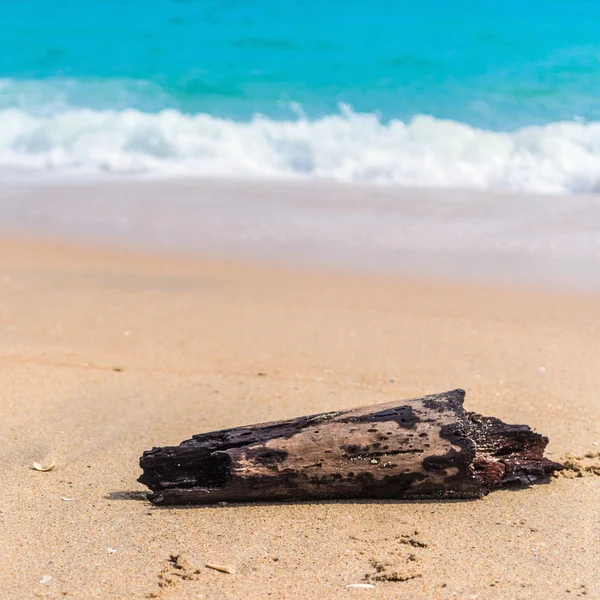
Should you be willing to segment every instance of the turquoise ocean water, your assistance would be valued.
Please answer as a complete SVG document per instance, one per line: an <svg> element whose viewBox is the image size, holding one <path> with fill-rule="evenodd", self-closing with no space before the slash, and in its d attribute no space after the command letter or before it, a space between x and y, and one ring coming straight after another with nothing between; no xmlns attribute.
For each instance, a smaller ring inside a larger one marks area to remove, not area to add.
<svg viewBox="0 0 600 600"><path fill-rule="evenodd" d="M583 192L600 190L600 3L590 0L456 0L391 1L287 0L203 1L183 0L0 1L0 173L99 173L323 179L551 192Z"/></svg>

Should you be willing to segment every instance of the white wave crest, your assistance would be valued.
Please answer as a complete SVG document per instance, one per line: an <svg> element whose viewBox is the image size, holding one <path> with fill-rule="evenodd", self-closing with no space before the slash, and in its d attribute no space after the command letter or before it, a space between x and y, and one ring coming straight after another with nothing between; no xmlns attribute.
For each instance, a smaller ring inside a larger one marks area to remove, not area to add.
<svg viewBox="0 0 600 600"><path fill-rule="evenodd" d="M111 172L125 174L151 173L168 175L327 179L350 182L366 182L540 192L591 192L600 190L600 123L562 122L505 133L475 129L460 123L420 115L407 123L396 120L383 124L375 115L354 113L345 107L340 113L314 120L276 121L259 115L245 123L215 118L207 114L185 115L173 110L151 113L130 109L119 111L100 111L72 108L55 115L35 115L17 108L0 109L0 172L29 171L55 171L67 173Z"/></svg>

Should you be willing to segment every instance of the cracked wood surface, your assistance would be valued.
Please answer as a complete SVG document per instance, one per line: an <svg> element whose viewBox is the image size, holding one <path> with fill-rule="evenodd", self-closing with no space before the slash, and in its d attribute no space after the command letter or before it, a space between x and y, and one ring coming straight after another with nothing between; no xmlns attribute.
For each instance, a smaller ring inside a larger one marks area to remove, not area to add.
<svg viewBox="0 0 600 600"><path fill-rule="evenodd" d="M203 504L221 501L248 501L353 498L478 498L497 488L514 484L526 485L546 480L548 475L563 467L543 457L548 440L525 425L508 425L497 419L466 412L463 407L464 390L454 390L421 398L308 416L277 422L241 427L197 435L175 447L155 448L144 453L139 462L144 474L138 479L152 490L149 499L156 504Z"/></svg>

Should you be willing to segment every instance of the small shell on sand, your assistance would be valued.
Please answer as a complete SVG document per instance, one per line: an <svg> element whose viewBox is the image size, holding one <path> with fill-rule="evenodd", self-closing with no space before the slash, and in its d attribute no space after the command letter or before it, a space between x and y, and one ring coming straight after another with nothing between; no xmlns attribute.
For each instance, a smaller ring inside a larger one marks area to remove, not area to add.
<svg viewBox="0 0 600 600"><path fill-rule="evenodd" d="M53 579L52 576L48 575L44 575L40 580L39 583L43 585L48 583Z"/></svg>
<svg viewBox="0 0 600 600"><path fill-rule="evenodd" d="M221 565L212 563L207 563L205 566L208 568L224 573L231 574L235 573L235 569L233 567L225 565Z"/></svg>
<svg viewBox="0 0 600 600"><path fill-rule="evenodd" d="M346 585L346 589L373 589L375 586L371 584L363 583L357 583L353 584L350 584Z"/></svg>
<svg viewBox="0 0 600 600"><path fill-rule="evenodd" d="M56 463L52 462L47 465L41 465L43 464L37 462L33 462L33 467L32 465L33 470L39 471L42 472L47 472L52 470L56 467Z"/></svg>

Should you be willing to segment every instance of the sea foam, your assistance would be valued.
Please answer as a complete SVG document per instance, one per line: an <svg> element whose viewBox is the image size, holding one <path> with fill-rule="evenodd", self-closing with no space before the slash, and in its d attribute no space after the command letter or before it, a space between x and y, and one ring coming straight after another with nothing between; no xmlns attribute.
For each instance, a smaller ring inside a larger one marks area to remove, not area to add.
<svg viewBox="0 0 600 600"><path fill-rule="evenodd" d="M312 179L420 186L456 187L554 193L594 192L600 190L600 123L561 122L523 128L512 132L496 132L473 128L464 124L421 115L407 122L394 120L383 124L376 115L356 113L342 106L339 113L312 120L299 116L296 120L280 121L257 115L248 122L219 119L206 114L189 115L173 110L151 113L130 109L116 111L69 108L56 114L37 114L18 108L0 109L0 172L31 171L82 173L156 174L170 176L209 176Z"/></svg>

